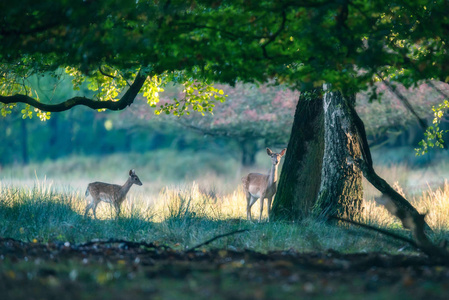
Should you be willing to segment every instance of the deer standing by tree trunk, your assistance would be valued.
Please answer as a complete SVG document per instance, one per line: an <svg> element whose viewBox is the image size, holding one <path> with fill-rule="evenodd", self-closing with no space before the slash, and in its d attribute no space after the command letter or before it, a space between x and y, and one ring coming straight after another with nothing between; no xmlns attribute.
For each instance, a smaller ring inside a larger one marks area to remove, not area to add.
<svg viewBox="0 0 449 300"><path fill-rule="evenodd" d="M260 198L261 200L260 204L260 208L259 223L261 220L263 209L264 201L265 197L267 200L268 222L270 219L271 205L272 199L276 192L277 170L281 159L284 155L287 149L283 149L280 153L275 153L267 147L267 154L271 157L272 165L268 175L257 173L249 173L246 177L242 178L243 188L246 196L247 202L247 219L251 221L251 208L254 203Z"/></svg>

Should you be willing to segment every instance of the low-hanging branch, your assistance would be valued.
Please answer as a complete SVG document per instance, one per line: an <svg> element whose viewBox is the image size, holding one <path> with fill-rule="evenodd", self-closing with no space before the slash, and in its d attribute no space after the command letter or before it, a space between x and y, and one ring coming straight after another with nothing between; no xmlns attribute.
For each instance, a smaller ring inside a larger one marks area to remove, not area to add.
<svg viewBox="0 0 449 300"><path fill-rule="evenodd" d="M117 101L108 100L106 101L99 101L84 97L74 97L57 104L49 104L40 102L30 96L19 94L8 96L0 96L0 103L6 104L25 103L42 111L49 112L59 112L66 111L77 105L87 106L92 109L122 110L133 103L137 95L141 89L147 77L139 72L134 81L124 95Z"/></svg>
<svg viewBox="0 0 449 300"><path fill-rule="evenodd" d="M426 82L428 86L429 85L431 87L436 91L443 97L447 99L449 99L449 94L445 93L443 90L438 87L430 80L426 81Z"/></svg>
<svg viewBox="0 0 449 300"><path fill-rule="evenodd" d="M392 84L381 77L380 74L377 74L382 81L387 87L402 103L410 112L417 120L420 126L424 132L426 131L428 126L426 120L420 117L406 97L399 91Z"/></svg>
<svg viewBox="0 0 449 300"><path fill-rule="evenodd" d="M373 231L377 232L390 237L397 240L405 242L417 249L419 249L419 246L412 240L403 236L378 227L372 226L368 224L361 223L353 220L342 218L335 216L331 216L331 219L334 219L338 221L344 222L364 228Z"/></svg>
<svg viewBox="0 0 449 300"><path fill-rule="evenodd" d="M375 173L372 163L371 157L363 123L354 108L349 105L350 116L354 125L359 133L359 141L362 152L363 159L358 159L354 162L361 170L368 181L382 193L382 197L376 201L383 205L388 211L402 222L403 227L411 231L414 241L406 240L400 237L399 239L403 240L420 249L430 257L447 261L449 260L449 253L445 247L436 246L429 238L426 233L426 229L432 231L428 224L425 221L425 214L421 214L401 195L392 188L385 180Z"/></svg>
<svg viewBox="0 0 449 300"><path fill-rule="evenodd" d="M415 248L420 250L430 257L430 258L442 260L447 262L449 258L449 252L445 248L434 245L427 237L424 232L424 224L423 222L416 219L410 219L406 222L412 223L413 225L411 229L413 238L415 239L414 241L410 239L394 233L384 229L361 223L352 220L336 217L332 217L332 218L340 221L349 223L364 228L381 233L394 239L406 242ZM411 215L401 219L396 213L395 215L403 222L408 218L411 218ZM421 222L421 226L419 225Z"/></svg>
<svg viewBox="0 0 449 300"><path fill-rule="evenodd" d="M354 162L360 169L367 180L377 189L385 195L387 195L391 200L400 210L408 213L412 216L420 216L419 212L401 195L397 192L382 178L376 173L373 167L372 157L371 155L364 125L353 106L348 105L351 120L355 126L358 133L359 141L363 159L360 159ZM430 229L430 227L423 221L425 228Z"/></svg>

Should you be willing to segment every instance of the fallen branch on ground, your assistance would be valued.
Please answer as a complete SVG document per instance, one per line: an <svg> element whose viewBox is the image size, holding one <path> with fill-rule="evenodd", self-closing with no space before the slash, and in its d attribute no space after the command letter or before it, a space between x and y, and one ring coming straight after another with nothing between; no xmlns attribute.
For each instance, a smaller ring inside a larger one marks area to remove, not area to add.
<svg viewBox="0 0 449 300"><path fill-rule="evenodd" d="M244 229L242 230L238 230L224 234L219 235L212 238L204 242L197 245L186 251L187 252L192 252L201 247L209 244L214 241L218 239L232 235L249 231L248 229Z"/></svg>
<svg viewBox="0 0 449 300"><path fill-rule="evenodd" d="M80 247L88 247L93 245L106 244L121 244L125 245L130 248L146 247L149 248L158 248L171 249L169 246L165 245L157 245L153 243L141 242L133 242L125 240L117 239L111 239L107 240L93 240L82 244L78 244L75 246Z"/></svg>
<svg viewBox="0 0 449 300"><path fill-rule="evenodd" d="M394 233L381 228L358 222L353 220L341 218L336 216L332 216L331 219L333 219L344 222L352 224L366 229L378 232L382 234L390 237L394 239L402 241L407 243L414 247L414 248L419 249L419 246L412 240L403 236Z"/></svg>

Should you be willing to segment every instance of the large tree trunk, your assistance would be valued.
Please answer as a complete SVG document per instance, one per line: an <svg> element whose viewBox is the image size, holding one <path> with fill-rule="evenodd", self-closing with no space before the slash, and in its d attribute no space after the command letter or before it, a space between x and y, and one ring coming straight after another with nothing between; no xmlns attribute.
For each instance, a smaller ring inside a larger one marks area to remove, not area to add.
<svg viewBox="0 0 449 300"><path fill-rule="evenodd" d="M330 85L325 85L324 106L325 131L324 136L325 144L322 169L321 172L321 185L318 197L313 209L314 213L327 218L331 216L336 216L353 219L360 211L363 194L362 175L360 170L354 162L361 157L361 153L357 131L352 121L350 108L355 106L355 94L344 99L340 91L330 92Z"/></svg>
<svg viewBox="0 0 449 300"><path fill-rule="evenodd" d="M283 219L292 220L304 218L312 213L327 217L334 215L353 218L359 210L363 195L362 177L360 170L351 163L361 156L356 131L348 116L349 112L348 103L355 104L355 97L344 100L339 92L326 92L323 100L323 90L318 90L313 93L303 93L297 106L291 135L285 160L279 180L277 193L273 204L272 213L273 219Z"/></svg>
<svg viewBox="0 0 449 300"><path fill-rule="evenodd" d="M324 101L320 98L321 93L308 93L302 94L297 106L291 135L273 206L272 215L275 219L298 219L309 214L312 210L317 214L327 217L336 216L354 218L360 210L363 193L360 168L366 177L370 182L393 202L395 206L413 216L420 216L415 208L375 173L363 123L354 109L355 101L355 96L345 98L338 92L326 93Z"/></svg>
<svg viewBox="0 0 449 300"><path fill-rule="evenodd" d="M317 197L321 181L321 167L323 158L324 144L324 130L323 111L322 90L318 89L313 91L302 93L297 105L291 134L281 174L279 179L277 193L274 200L272 210L272 220L280 219L295 220L303 218L310 214Z"/></svg>

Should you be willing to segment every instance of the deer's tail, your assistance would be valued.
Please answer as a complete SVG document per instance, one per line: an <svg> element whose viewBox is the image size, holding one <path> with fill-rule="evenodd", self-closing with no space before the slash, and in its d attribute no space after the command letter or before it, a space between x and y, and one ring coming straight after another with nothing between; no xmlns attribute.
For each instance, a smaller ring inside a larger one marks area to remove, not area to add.
<svg viewBox="0 0 449 300"><path fill-rule="evenodd" d="M249 180L248 182L248 176L244 176L246 177L242 177L241 179L244 192L246 192L248 189Z"/></svg>

